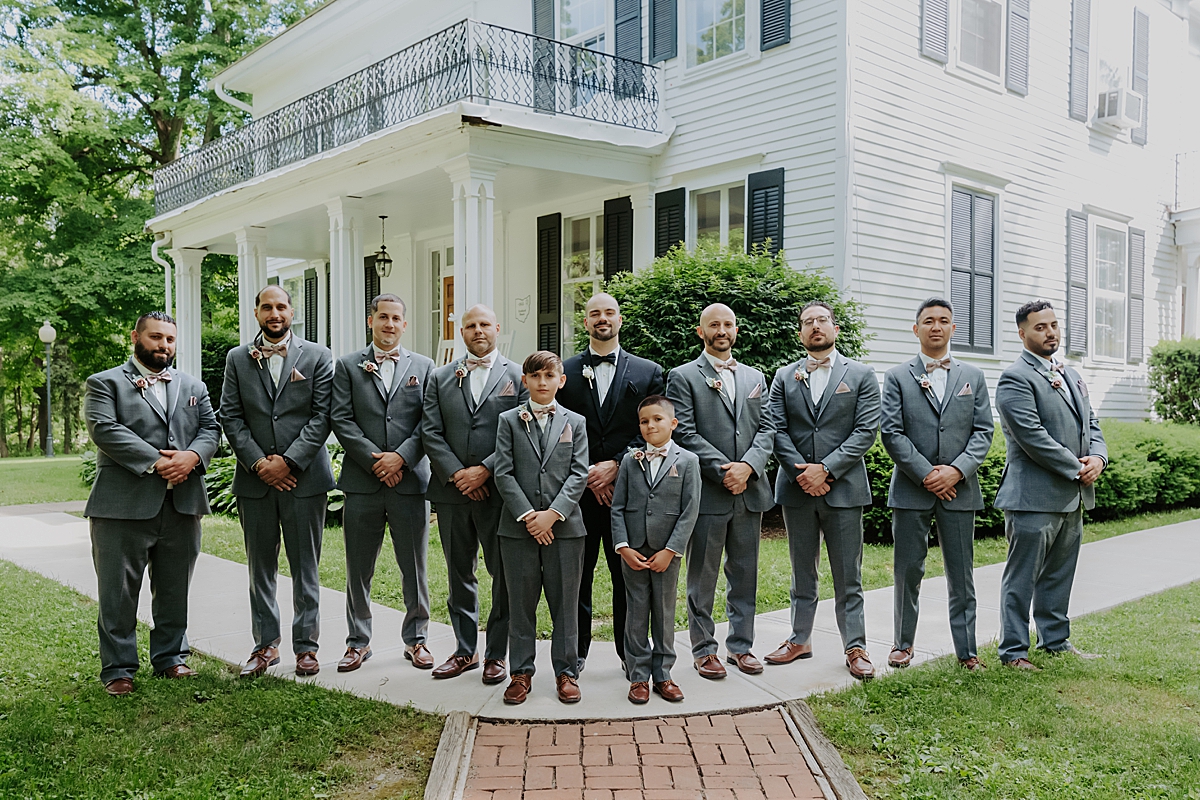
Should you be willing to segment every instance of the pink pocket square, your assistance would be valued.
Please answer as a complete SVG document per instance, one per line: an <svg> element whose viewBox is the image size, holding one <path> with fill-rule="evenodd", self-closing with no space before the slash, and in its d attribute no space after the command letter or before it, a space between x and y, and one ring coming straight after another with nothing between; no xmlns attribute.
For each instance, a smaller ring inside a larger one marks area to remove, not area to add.
<svg viewBox="0 0 1200 800"><path fill-rule="evenodd" d="M565 426L558 440L558 443L569 443L573 442L573 432L572 425L568 422Z"/></svg>
<svg viewBox="0 0 1200 800"><path fill-rule="evenodd" d="M416 387L420 385L418 378L414 375L415 376L411 376L406 384L407 387Z"/></svg>
<svg viewBox="0 0 1200 800"><path fill-rule="evenodd" d="M971 386L968 381L957 394L956 396L960 397L973 395L973 391Z"/></svg>
<svg viewBox="0 0 1200 800"><path fill-rule="evenodd" d="M841 382L836 389L835 394L851 393L852 390L850 388L845 382Z"/></svg>
<svg viewBox="0 0 1200 800"><path fill-rule="evenodd" d="M289 382L296 382L306 380L306 378L297 368L293 368L291 373Z"/></svg>
<svg viewBox="0 0 1200 800"><path fill-rule="evenodd" d="M190 396L188 402L188 407L193 407L198 404L198 400L196 396Z"/></svg>
<svg viewBox="0 0 1200 800"><path fill-rule="evenodd" d="M1089 392L1086 384L1082 378L1077 381L1077 388L1081 396L1085 398L1089 396Z"/></svg>
<svg viewBox="0 0 1200 800"><path fill-rule="evenodd" d="M667 474L667 477L680 477L677 469L677 465L672 465L672 466Z"/></svg>
<svg viewBox="0 0 1200 800"><path fill-rule="evenodd" d="M516 396L516 393L513 381L509 380L502 388L498 396L503 397L511 397Z"/></svg>
<svg viewBox="0 0 1200 800"><path fill-rule="evenodd" d="M758 383L751 391L747 397L748 399L759 398L762 396L762 384Z"/></svg>

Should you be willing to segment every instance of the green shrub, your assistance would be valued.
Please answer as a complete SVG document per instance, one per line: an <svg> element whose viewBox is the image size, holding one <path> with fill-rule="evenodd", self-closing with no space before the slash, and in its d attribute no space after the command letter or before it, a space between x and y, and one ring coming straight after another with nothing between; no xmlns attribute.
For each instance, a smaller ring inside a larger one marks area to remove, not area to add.
<svg viewBox="0 0 1200 800"><path fill-rule="evenodd" d="M620 274L608 282L605 288L620 302L624 319L621 335L622 346L669 369L697 358L702 345L695 332L702 309L717 301L731 307L737 316L739 329L735 352L737 359L761 370L769 377L778 368L804 355L798 337L798 317L801 307L810 300L823 300L833 306L841 329L837 348L849 357L858 358L865 354L866 325L860 304L844 297L835 281L817 271L798 271L788 266L782 252L775 257L761 250L748 254L701 243L692 253L679 246L641 272ZM587 347L587 333L580 325L575 349L581 351Z"/></svg>
<svg viewBox="0 0 1200 800"><path fill-rule="evenodd" d="M94 483L97 469L97 456L95 451L89 450L84 452L81 458L79 477L85 485L90 486Z"/></svg>
<svg viewBox="0 0 1200 800"><path fill-rule="evenodd" d="M1161 341L1152 349L1149 364L1149 385L1154 397L1154 411L1164 421L1194 424L1200 423L1200 340L1192 337L1177 341Z"/></svg>
<svg viewBox="0 0 1200 800"><path fill-rule="evenodd" d="M208 389L214 410L218 410L223 381L227 352L239 344L238 332L215 328L204 328L201 337L201 378Z"/></svg>

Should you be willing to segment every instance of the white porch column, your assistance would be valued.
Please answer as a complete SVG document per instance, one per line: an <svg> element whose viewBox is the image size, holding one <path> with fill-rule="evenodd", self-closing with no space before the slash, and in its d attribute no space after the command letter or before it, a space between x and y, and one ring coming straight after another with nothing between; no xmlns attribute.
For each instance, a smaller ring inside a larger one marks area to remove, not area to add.
<svg viewBox="0 0 1200 800"><path fill-rule="evenodd" d="M363 299L365 292L363 239L364 208L358 198L339 197L326 203L330 224L330 295L328 307L331 321L331 349L335 359L365 345L365 308Z"/></svg>
<svg viewBox="0 0 1200 800"><path fill-rule="evenodd" d="M454 298L456 311L459 317L468 309L478 303L495 309L494 281L494 180L498 171L504 166L503 162L476 156L464 155L441 164L452 180L454 211L455 285ZM460 341L455 350L462 350Z"/></svg>
<svg viewBox="0 0 1200 800"><path fill-rule="evenodd" d="M267 233L265 228L253 227L234 230L237 245L238 263L239 328L241 343L246 344L253 340L260 330L254 315L255 307L255 296L267 283L266 247Z"/></svg>
<svg viewBox="0 0 1200 800"><path fill-rule="evenodd" d="M177 333L176 365L179 370L197 378L201 378L201 265L208 251L194 248L178 248L167 251L175 265L175 289Z"/></svg>
<svg viewBox="0 0 1200 800"><path fill-rule="evenodd" d="M1195 337L1200 335L1200 253L1190 253L1188 248L1184 248L1183 253L1185 261L1184 267L1183 318L1183 329L1180 333L1184 336Z"/></svg>
<svg viewBox="0 0 1200 800"><path fill-rule="evenodd" d="M637 187L630 194L633 213L633 265L636 272L649 266L654 259L655 229L654 202L655 187L651 184L644 187Z"/></svg>

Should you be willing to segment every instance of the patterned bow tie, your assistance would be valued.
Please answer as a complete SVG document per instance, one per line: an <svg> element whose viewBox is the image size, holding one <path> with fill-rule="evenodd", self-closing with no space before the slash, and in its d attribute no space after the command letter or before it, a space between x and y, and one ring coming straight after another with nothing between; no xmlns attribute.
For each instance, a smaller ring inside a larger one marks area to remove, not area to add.
<svg viewBox="0 0 1200 800"><path fill-rule="evenodd" d="M276 355L286 359L288 352L288 347L286 343L274 344L274 345L264 342L259 348L264 358L269 358Z"/></svg>
<svg viewBox="0 0 1200 800"><path fill-rule="evenodd" d="M393 363L397 363L400 359L400 353L398 349L385 353L376 351L374 356L377 363L381 364L390 359Z"/></svg>
<svg viewBox="0 0 1200 800"><path fill-rule="evenodd" d="M159 381L166 382L170 382L173 378L167 370L163 370L162 372L145 375L145 378L151 387L152 386Z"/></svg>
<svg viewBox="0 0 1200 800"><path fill-rule="evenodd" d="M600 355L593 353L591 355L593 365L598 365L601 363L608 363L615 366L617 359L617 355L615 352L605 355Z"/></svg>
<svg viewBox="0 0 1200 800"><path fill-rule="evenodd" d="M552 405L539 409L531 409L534 416L540 421L547 417L552 417L556 411L556 406Z"/></svg>
<svg viewBox="0 0 1200 800"><path fill-rule="evenodd" d="M647 446L645 450L647 459L665 458L668 449L667 445L660 448L651 446Z"/></svg>
<svg viewBox="0 0 1200 800"><path fill-rule="evenodd" d="M487 357L481 358L475 358L469 357L464 360L468 373L478 368L489 368L491 360Z"/></svg>
<svg viewBox="0 0 1200 800"><path fill-rule="evenodd" d="M715 371L719 372L727 370L735 373L739 365L735 359L731 358L727 361L719 361L712 364Z"/></svg>
<svg viewBox="0 0 1200 800"><path fill-rule="evenodd" d="M1052 362L1050 367L1051 371L1060 373L1061 374L1065 374L1066 365L1062 362Z"/></svg>
<svg viewBox="0 0 1200 800"><path fill-rule="evenodd" d="M806 371L810 373L822 368L827 369L831 369L831 357L825 357L824 359L818 360L809 357L806 362L805 367Z"/></svg>
<svg viewBox="0 0 1200 800"><path fill-rule="evenodd" d="M926 373L932 373L939 369L951 370L951 358L948 356L941 359L935 359L926 364L925 369Z"/></svg>

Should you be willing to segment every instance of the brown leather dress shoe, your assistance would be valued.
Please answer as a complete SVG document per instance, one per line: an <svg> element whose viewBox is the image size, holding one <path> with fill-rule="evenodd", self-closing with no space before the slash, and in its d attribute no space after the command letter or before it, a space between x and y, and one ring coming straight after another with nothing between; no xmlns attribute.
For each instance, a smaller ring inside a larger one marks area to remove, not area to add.
<svg viewBox="0 0 1200 800"><path fill-rule="evenodd" d="M811 644L796 644L785 641L774 651L765 656L764 660L769 664L778 665L788 664L800 659L807 659L813 656Z"/></svg>
<svg viewBox="0 0 1200 800"><path fill-rule="evenodd" d="M176 664L161 672L157 673L157 677L161 677L169 679L179 679L196 677L197 673L191 669L185 664Z"/></svg>
<svg viewBox="0 0 1200 800"><path fill-rule="evenodd" d="M1038 672L1042 670L1026 658L1019 658L1013 660L1001 662L1004 666L1019 670L1031 672Z"/></svg>
<svg viewBox="0 0 1200 800"><path fill-rule="evenodd" d="M653 691L664 699L670 702L679 702L684 699L684 695L681 689L671 680L653 683Z"/></svg>
<svg viewBox="0 0 1200 800"><path fill-rule="evenodd" d="M580 701L581 695L576 679L565 673L562 673L556 677L558 699L564 703L575 703Z"/></svg>
<svg viewBox="0 0 1200 800"><path fill-rule="evenodd" d="M317 674L320 670L320 666L315 652L309 651L296 654L296 659L295 674L302 676L309 676Z"/></svg>
<svg viewBox="0 0 1200 800"><path fill-rule="evenodd" d="M424 643L414 645L406 646L404 653L404 657L412 662L414 667L421 669L432 669L434 666L434 658Z"/></svg>
<svg viewBox="0 0 1200 800"><path fill-rule="evenodd" d="M913 647L902 649L894 647L889 655L887 663L889 667L896 668L903 668L908 666L912 663L913 655Z"/></svg>
<svg viewBox="0 0 1200 800"><path fill-rule="evenodd" d="M640 705L648 703L650 694L650 682L640 681L638 682L632 682L627 696L629 701L632 703Z"/></svg>
<svg viewBox="0 0 1200 800"><path fill-rule="evenodd" d="M507 676L506 664L504 660L496 659L485 659L483 667L482 682L486 685L493 685L504 681Z"/></svg>
<svg viewBox="0 0 1200 800"><path fill-rule="evenodd" d="M503 695L504 704L515 705L523 703L526 699L531 689L531 675L523 673L519 673L511 676L511 680Z"/></svg>
<svg viewBox="0 0 1200 800"><path fill-rule="evenodd" d="M725 678L727 673L718 656L714 654L710 654L695 660L694 664L701 677L712 680L721 679Z"/></svg>
<svg viewBox="0 0 1200 800"><path fill-rule="evenodd" d="M855 647L850 649L846 652L846 663L852 677L859 680L868 680L873 678L875 673L873 665L870 661L868 652L862 648Z"/></svg>
<svg viewBox="0 0 1200 800"><path fill-rule="evenodd" d="M240 677L247 678L257 677L265 673L268 667L278 664L280 660L278 649L274 647L267 647L253 651L240 672Z"/></svg>
<svg viewBox="0 0 1200 800"><path fill-rule="evenodd" d="M976 657L973 656L966 659L960 659L959 663L963 668L973 672L980 672L985 670L986 666Z"/></svg>
<svg viewBox="0 0 1200 800"><path fill-rule="evenodd" d="M432 672L432 677L436 679L443 679L456 677L464 672L478 668L480 664L478 654L468 657L454 654Z"/></svg>
<svg viewBox="0 0 1200 800"><path fill-rule="evenodd" d="M363 647L348 647L342 659L338 662L337 669L338 672L350 672L359 669L365 661L372 657L372 652L369 646Z"/></svg>
<svg viewBox="0 0 1200 800"><path fill-rule="evenodd" d="M105 683L105 691L111 696L118 697L122 697L130 695L135 690L131 678L118 678Z"/></svg>
<svg viewBox="0 0 1200 800"><path fill-rule="evenodd" d="M763 673L763 664L751 653L747 652L742 654L727 654L727 663L736 665L743 674L755 675Z"/></svg>

